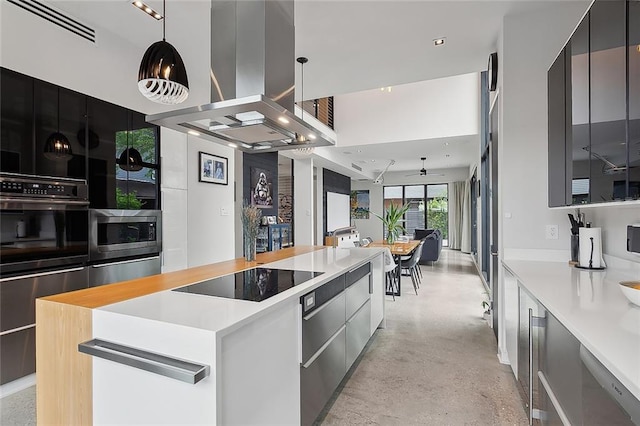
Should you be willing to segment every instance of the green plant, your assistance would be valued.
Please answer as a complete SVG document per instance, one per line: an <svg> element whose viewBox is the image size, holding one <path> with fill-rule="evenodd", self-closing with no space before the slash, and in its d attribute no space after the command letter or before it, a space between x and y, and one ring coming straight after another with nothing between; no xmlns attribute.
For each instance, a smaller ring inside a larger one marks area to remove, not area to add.
<svg viewBox="0 0 640 426"><path fill-rule="evenodd" d="M490 312L490 308L491 306L489 300L489 293L488 291L484 291L483 293L485 297L486 298L482 301L481 305L484 310L485 313L489 313Z"/></svg>
<svg viewBox="0 0 640 426"><path fill-rule="evenodd" d="M384 217L371 212L382 221L385 230L387 234L387 243L391 244L395 242L400 234L405 231L405 229L401 222L410 205L407 202L404 206L399 207L392 203L391 203L385 212Z"/></svg>
<svg viewBox="0 0 640 426"><path fill-rule="evenodd" d="M120 188L116 188L116 205L118 209L128 209L139 210L142 206L142 201L136 197L137 193L138 192L134 191L127 193L123 192Z"/></svg>

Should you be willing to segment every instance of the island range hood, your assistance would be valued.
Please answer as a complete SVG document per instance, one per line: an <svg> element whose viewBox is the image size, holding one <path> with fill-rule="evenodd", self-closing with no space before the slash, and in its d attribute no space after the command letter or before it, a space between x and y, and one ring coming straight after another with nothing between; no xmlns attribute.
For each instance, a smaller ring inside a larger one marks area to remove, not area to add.
<svg viewBox="0 0 640 426"><path fill-rule="evenodd" d="M213 103L147 116L147 122L197 136L250 153L335 145L335 141L329 136L294 115L295 83L294 0L250 0L222 1L212 0L211 15L211 99Z"/></svg>

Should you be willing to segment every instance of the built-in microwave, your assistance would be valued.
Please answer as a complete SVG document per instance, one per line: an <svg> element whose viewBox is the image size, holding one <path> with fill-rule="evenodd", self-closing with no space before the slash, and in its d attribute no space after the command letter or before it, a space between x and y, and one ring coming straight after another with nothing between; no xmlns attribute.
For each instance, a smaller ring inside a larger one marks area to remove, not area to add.
<svg viewBox="0 0 640 426"><path fill-rule="evenodd" d="M98 262L107 260L124 259L159 254L161 250L161 210L126 210L104 209L90 209L89 262Z"/></svg>

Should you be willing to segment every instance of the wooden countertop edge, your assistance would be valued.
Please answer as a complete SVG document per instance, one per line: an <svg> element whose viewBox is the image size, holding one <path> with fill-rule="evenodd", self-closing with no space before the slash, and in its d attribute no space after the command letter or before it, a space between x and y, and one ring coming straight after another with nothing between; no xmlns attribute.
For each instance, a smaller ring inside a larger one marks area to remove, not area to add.
<svg viewBox="0 0 640 426"><path fill-rule="evenodd" d="M168 290L212 278L237 272L255 267L261 264L269 263L327 248L323 246L297 246L272 252L257 254L255 262L248 262L243 258L206 265L112 284L44 297L39 300L68 304L93 309L161 291Z"/></svg>

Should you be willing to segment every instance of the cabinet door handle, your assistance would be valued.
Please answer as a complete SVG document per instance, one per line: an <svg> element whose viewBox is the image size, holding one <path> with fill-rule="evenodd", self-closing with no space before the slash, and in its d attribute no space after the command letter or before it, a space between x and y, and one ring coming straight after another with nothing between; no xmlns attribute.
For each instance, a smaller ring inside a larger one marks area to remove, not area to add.
<svg viewBox="0 0 640 426"><path fill-rule="evenodd" d="M528 400L529 406L529 424L532 425L533 415L533 309L529 307L528 311L529 321L529 333L528 337L529 343L529 385Z"/></svg>
<svg viewBox="0 0 640 426"><path fill-rule="evenodd" d="M140 349L126 346L99 339L94 339L78 345L78 351L84 353L111 361L147 371L191 384L195 384L210 375L210 368L209 366Z"/></svg>

